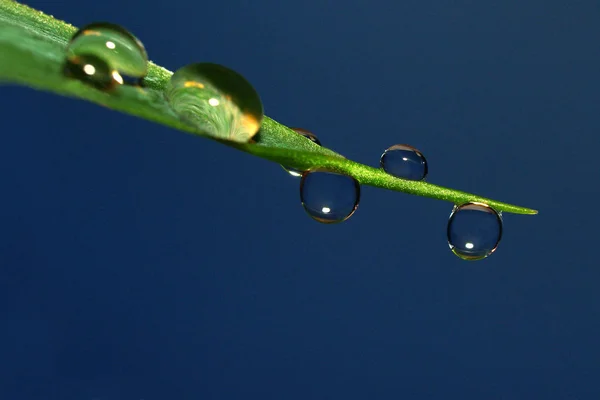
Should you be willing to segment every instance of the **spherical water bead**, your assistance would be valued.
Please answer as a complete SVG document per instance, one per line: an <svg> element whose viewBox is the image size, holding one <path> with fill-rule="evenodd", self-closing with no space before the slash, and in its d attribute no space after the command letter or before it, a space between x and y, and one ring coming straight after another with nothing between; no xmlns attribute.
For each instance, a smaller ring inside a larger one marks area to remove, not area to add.
<svg viewBox="0 0 600 400"><path fill-rule="evenodd" d="M147 73L148 57L143 44L127 30L115 24L101 22L89 24L82 28L72 37L66 50L67 54L64 71L66 75L82 81L101 90L109 90L132 79L135 84L140 84Z"/></svg>
<svg viewBox="0 0 600 400"><path fill-rule="evenodd" d="M460 258L467 260L480 260L489 256L495 251L502 237L503 223L501 215L495 210L486 204L471 202L459 206L455 206L450 215L447 228L448 241L451 251Z"/></svg>
<svg viewBox="0 0 600 400"><path fill-rule="evenodd" d="M185 66L176 71L171 78L166 89L167 97L172 108L181 119L199 131L213 138L243 143L249 141L258 131L261 125L263 117L263 105L257 92L246 79L234 71L218 64L206 63L198 63Z"/></svg>
<svg viewBox="0 0 600 400"><path fill-rule="evenodd" d="M321 143L315 134L311 132L301 128L289 128L291 129L300 135L308 139L314 143L320 146L321 146ZM302 171L292 168L287 167L282 165L282 166L291 176L295 177L299 177L302 175Z"/></svg>
<svg viewBox="0 0 600 400"><path fill-rule="evenodd" d="M302 176L300 184L300 193L302 205L309 216L321 223L336 223L345 221L354 213L358 206L360 198L360 185L353 177L332 172L318 171L306 171Z"/></svg>
<svg viewBox="0 0 600 400"><path fill-rule="evenodd" d="M388 174L405 179L418 181L423 180L427 176L428 170L427 161L421 152L415 148L408 145L398 144L388 148L382 155L380 159L380 165Z"/></svg>

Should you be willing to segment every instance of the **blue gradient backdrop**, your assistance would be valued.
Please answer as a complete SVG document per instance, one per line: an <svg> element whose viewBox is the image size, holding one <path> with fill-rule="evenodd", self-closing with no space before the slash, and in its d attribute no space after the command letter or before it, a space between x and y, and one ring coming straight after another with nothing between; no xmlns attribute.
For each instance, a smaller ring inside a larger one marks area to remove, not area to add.
<svg viewBox="0 0 600 400"><path fill-rule="evenodd" d="M0 400L326 399L599 399L600 270L597 258L598 229L600 94L599 5L598 1L351 1L347 0L261 1L39 1L27 3L78 26L106 19L127 27L144 42L152 60L172 70L191 62L208 61L224 64L245 75L260 92L268 115L285 124L313 130L324 144L357 161L376 166L385 147L404 142L419 148L429 160L429 181L541 210L538 216L505 215L505 235L497 253L483 262L467 263L450 254L444 232L452 204L366 187L357 213L346 223L327 227L307 218L299 202L298 183L276 165L206 140L83 102L14 86L0 87L3 136L0 157Z"/></svg>

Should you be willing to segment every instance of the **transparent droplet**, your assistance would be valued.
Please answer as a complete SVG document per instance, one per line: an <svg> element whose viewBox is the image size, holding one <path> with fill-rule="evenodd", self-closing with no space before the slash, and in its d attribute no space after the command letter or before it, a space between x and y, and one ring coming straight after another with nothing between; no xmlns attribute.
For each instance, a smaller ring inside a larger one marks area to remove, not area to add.
<svg viewBox="0 0 600 400"><path fill-rule="evenodd" d="M418 181L423 180L427 176L428 170L427 161L421 152L412 146L402 144L398 144L388 148L382 155L380 159L380 165L388 174L405 179Z"/></svg>
<svg viewBox="0 0 600 400"><path fill-rule="evenodd" d="M303 174L300 184L300 193L302 205L307 213L315 220L322 223L338 223L346 220L354 213L358 206L360 198L360 184L352 177L338 173L316 170L318 171L308 171Z"/></svg>
<svg viewBox="0 0 600 400"><path fill-rule="evenodd" d="M291 129L300 135L308 139L314 143L320 146L321 146L321 143L315 134L311 132L301 128L289 128ZM281 165L291 176L298 177L302 176L302 171L293 168L289 168L285 166Z"/></svg>
<svg viewBox="0 0 600 400"><path fill-rule="evenodd" d="M453 253L459 257L466 260L480 260L489 256L495 251L502 237L503 225L501 214L486 204L472 202L454 207L450 215L447 228L448 242L450 248Z"/></svg>
<svg viewBox="0 0 600 400"><path fill-rule="evenodd" d="M248 142L259 130L263 117L263 107L259 95L247 80L236 72L221 65L209 63L198 63L185 66L176 71L169 81L166 91L167 97L173 110L178 114L181 119L203 133L218 139L240 142Z"/></svg>
<svg viewBox="0 0 600 400"><path fill-rule="evenodd" d="M78 79L101 90L109 90L117 85L127 83L140 84L147 73L148 57L145 49L142 43L128 31L122 27L114 24L101 22L87 25L75 33L68 45L64 73L68 76Z"/></svg>

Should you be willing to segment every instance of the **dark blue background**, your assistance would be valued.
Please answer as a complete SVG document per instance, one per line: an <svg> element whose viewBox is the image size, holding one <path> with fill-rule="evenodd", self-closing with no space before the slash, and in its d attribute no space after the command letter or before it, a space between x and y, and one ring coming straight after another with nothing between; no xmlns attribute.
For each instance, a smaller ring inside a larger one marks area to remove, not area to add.
<svg viewBox="0 0 600 400"><path fill-rule="evenodd" d="M2 87L3 143L0 147L0 172L3 184L0 208L0 398L10 400L49 399L408 399L598 399L600 312L598 241L600 58L598 48L600 3L596 1L351 1L347 0L259 1L39 1L27 3L78 26L100 19L125 25L144 42L152 60L172 70L191 62L208 61L224 64L245 75L260 92L268 115L285 124L313 130L324 144L357 161L377 166L382 149L399 142L418 147L429 160L431 182L538 209L539 216L505 215L505 236L497 252L487 260L471 263L458 259L448 249L444 232L452 204L364 186L360 209L348 222L330 227L307 218L299 202L298 182L278 166L213 142L83 102L19 87Z"/></svg>

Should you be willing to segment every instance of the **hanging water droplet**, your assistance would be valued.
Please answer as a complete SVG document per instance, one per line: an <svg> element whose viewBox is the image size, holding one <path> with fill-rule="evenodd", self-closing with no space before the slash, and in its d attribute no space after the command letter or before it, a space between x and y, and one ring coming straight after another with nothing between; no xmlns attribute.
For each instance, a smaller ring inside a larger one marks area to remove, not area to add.
<svg viewBox="0 0 600 400"><path fill-rule="evenodd" d="M301 128L289 128L291 129L300 135L308 139L314 143L320 146L321 146L321 143L315 134L311 132ZM294 177L298 177L302 176L302 171L293 168L289 168L285 166L281 165L290 175Z"/></svg>
<svg viewBox="0 0 600 400"><path fill-rule="evenodd" d="M197 63L185 66L176 71L169 81L166 91L167 97L173 110L186 122L201 132L218 139L240 142L248 142L259 130L263 117L263 107L259 95L247 80L236 72L221 65L209 63Z"/></svg>
<svg viewBox="0 0 600 400"><path fill-rule="evenodd" d="M451 251L460 258L467 260L480 260L489 256L495 251L502 237L503 223L501 216L497 211L485 204L472 202L464 204L460 206L455 206L450 215L447 228L448 241Z"/></svg>
<svg viewBox="0 0 600 400"><path fill-rule="evenodd" d="M134 84L140 84L147 73L148 60L146 50L140 41L127 30L117 25L103 22L89 24L82 28L72 37L66 50L67 54L64 70L65 75L78 79L101 90L108 90L119 84L130 82Z"/></svg>
<svg viewBox="0 0 600 400"><path fill-rule="evenodd" d="M360 198L360 185L353 177L337 173L317 170L318 171L308 171L303 174L300 184L300 193L302 205L307 213L315 220L322 223L338 223L346 220L354 213L358 206Z"/></svg>
<svg viewBox="0 0 600 400"><path fill-rule="evenodd" d="M380 158L380 165L388 174L405 179L418 181L423 179L427 176L428 170L427 161L421 152L415 148L408 145L398 144L387 148Z"/></svg>

